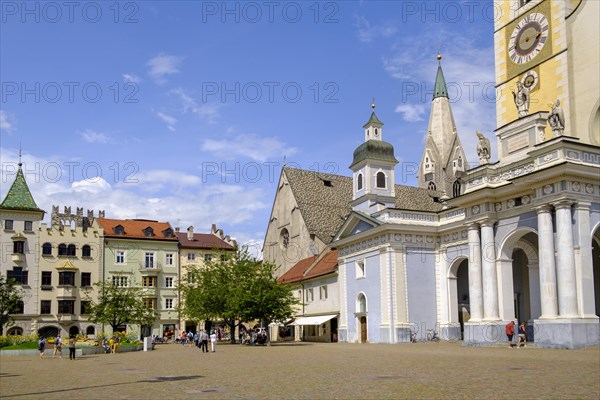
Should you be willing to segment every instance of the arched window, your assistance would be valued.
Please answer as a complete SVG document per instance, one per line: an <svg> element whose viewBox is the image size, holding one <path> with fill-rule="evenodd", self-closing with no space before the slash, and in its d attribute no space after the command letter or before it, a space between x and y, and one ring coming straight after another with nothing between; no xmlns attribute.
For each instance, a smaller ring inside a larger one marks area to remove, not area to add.
<svg viewBox="0 0 600 400"><path fill-rule="evenodd" d="M361 313L366 313L367 311L366 297L361 292L358 297L358 312Z"/></svg>
<svg viewBox="0 0 600 400"><path fill-rule="evenodd" d="M86 329L86 335L95 335L95 327L93 326L88 326Z"/></svg>
<svg viewBox="0 0 600 400"><path fill-rule="evenodd" d="M280 236L280 241L282 248L287 249L289 245L289 233L287 229L285 228L281 231Z"/></svg>
<svg viewBox="0 0 600 400"><path fill-rule="evenodd" d="M71 326L69 330L69 336L75 336L79 334L79 328L76 326Z"/></svg>
<svg viewBox="0 0 600 400"><path fill-rule="evenodd" d="M75 256L76 254L76 246L73 244L69 244L67 248L67 255L71 256Z"/></svg>
<svg viewBox="0 0 600 400"><path fill-rule="evenodd" d="M58 249L58 254L59 256L63 256L67 255L67 246L64 244L59 244Z"/></svg>
<svg viewBox="0 0 600 400"><path fill-rule="evenodd" d="M91 247L88 245L84 245L82 248L82 257L91 257Z"/></svg>
<svg viewBox="0 0 600 400"><path fill-rule="evenodd" d="M20 327L12 327L14 328L10 328L7 333L8 336L19 336L23 335L23 329Z"/></svg>
<svg viewBox="0 0 600 400"><path fill-rule="evenodd" d="M430 181L428 184L428 189L432 190L436 190L436 186L434 182Z"/></svg>
<svg viewBox="0 0 600 400"><path fill-rule="evenodd" d="M362 173L359 173L357 177L357 190L359 191L363 189L363 177Z"/></svg>
<svg viewBox="0 0 600 400"><path fill-rule="evenodd" d="M461 195L461 182L460 180L456 180L453 184L453 197L457 197Z"/></svg>
<svg viewBox="0 0 600 400"><path fill-rule="evenodd" d="M42 247L42 255L51 255L52 253L52 247L51 243L44 243Z"/></svg>
<svg viewBox="0 0 600 400"><path fill-rule="evenodd" d="M385 173L380 171L376 175L376 184L377 188L386 188L386 178Z"/></svg>

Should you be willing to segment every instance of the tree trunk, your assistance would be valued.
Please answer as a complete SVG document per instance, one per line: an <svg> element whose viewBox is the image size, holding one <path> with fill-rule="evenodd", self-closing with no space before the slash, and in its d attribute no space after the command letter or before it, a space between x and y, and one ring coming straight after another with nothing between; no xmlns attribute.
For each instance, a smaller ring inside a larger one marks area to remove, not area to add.
<svg viewBox="0 0 600 400"><path fill-rule="evenodd" d="M231 344L235 344L237 343L236 340L235 329L236 325L235 320L231 320L233 321L229 321L228 326L229 324L230 334L230 342Z"/></svg>

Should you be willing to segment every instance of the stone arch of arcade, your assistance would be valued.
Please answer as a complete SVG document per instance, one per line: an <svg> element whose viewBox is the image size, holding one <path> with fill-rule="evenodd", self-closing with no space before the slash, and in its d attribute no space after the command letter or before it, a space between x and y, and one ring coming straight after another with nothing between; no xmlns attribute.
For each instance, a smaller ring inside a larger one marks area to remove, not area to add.
<svg viewBox="0 0 600 400"><path fill-rule="evenodd" d="M505 321L517 319L532 324L534 319L541 317L541 303L538 243L538 236L535 230L528 227L524 227L511 232L502 242L499 249L497 263L498 274L500 318Z"/></svg>
<svg viewBox="0 0 600 400"><path fill-rule="evenodd" d="M462 340L464 329L464 323L468 321L470 317L469 294L468 267L468 256L462 255L457 257L451 262L447 272L448 292L448 307L449 321L451 325L456 326L460 325L461 338Z"/></svg>

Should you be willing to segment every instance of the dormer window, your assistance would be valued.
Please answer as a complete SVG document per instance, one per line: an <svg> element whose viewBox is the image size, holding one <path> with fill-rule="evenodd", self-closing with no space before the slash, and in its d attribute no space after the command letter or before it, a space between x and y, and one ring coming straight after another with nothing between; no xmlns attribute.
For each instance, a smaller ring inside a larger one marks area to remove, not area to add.
<svg viewBox="0 0 600 400"><path fill-rule="evenodd" d="M143 230L144 236L149 237L154 236L154 233L152 228L150 227L148 227Z"/></svg>
<svg viewBox="0 0 600 400"><path fill-rule="evenodd" d="M113 232L118 235L122 235L125 234L124 227L121 225L117 225L117 226L113 228Z"/></svg>
<svg viewBox="0 0 600 400"><path fill-rule="evenodd" d="M359 191L363 189L363 174L361 173L359 173L357 177L357 191Z"/></svg>
<svg viewBox="0 0 600 400"><path fill-rule="evenodd" d="M333 187L332 182L329 180L323 180L323 182L324 186L329 187Z"/></svg>
<svg viewBox="0 0 600 400"><path fill-rule="evenodd" d="M169 229L164 230L163 233L164 237L169 238L173 237L173 230L169 228Z"/></svg>

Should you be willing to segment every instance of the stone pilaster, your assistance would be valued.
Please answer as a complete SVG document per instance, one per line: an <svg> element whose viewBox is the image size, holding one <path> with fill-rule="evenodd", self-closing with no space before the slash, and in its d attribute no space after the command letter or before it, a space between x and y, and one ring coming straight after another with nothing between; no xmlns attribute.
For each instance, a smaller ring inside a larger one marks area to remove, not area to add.
<svg viewBox="0 0 600 400"><path fill-rule="evenodd" d="M537 208L538 230L539 264L541 312L541 318L556 318L558 314L557 280L556 275L555 259L554 238L552 219L552 207L548 205L544 205Z"/></svg>
<svg viewBox="0 0 600 400"><path fill-rule="evenodd" d="M554 204L556 211L556 227L557 269L557 282L559 314L561 318L572 318L578 316L577 307L577 293L575 267L575 262L573 246L573 236L571 212L572 201L564 200Z"/></svg>
<svg viewBox="0 0 600 400"><path fill-rule="evenodd" d="M474 223L468 225L469 262L468 264L469 282L469 297L471 317L469 322L474 322L481 321L483 317L483 293L482 280L481 257L481 247L479 225Z"/></svg>
<svg viewBox="0 0 600 400"><path fill-rule="evenodd" d="M496 267L495 242L494 240L493 221L486 221L481 224L481 237L482 259L482 270L484 317L485 320L499 320L498 293L498 283Z"/></svg>

